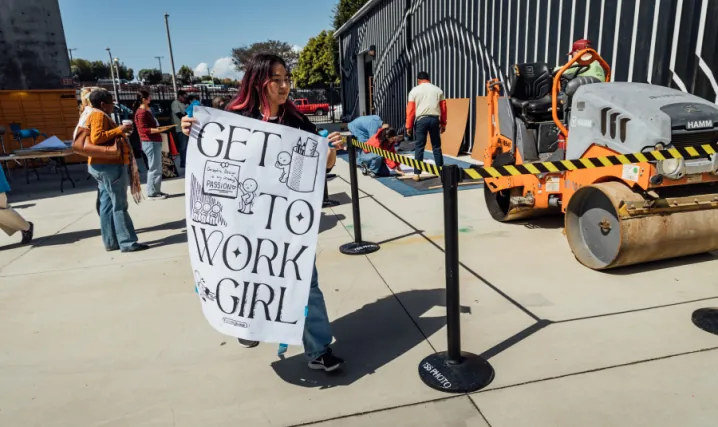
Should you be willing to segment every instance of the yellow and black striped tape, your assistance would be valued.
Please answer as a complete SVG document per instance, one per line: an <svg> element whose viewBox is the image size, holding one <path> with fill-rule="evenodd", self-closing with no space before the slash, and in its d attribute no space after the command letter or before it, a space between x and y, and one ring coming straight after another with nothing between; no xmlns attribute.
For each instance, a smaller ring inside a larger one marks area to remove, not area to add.
<svg viewBox="0 0 718 427"><path fill-rule="evenodd" d="M716 148L709 144L692 146L621 155L550 162L527 163L519 165L510 165L494 167L475 167L463 169L464 176L472 179L497 178L506 176L533 175L605 167L671 159L685 159L706 158L716 153ZM418 161L414 159L364 144L352 139L353 145L395 161L438 176L441 169L435 165Z"/></svg>
<svg viewBox="0 0 718 427"><path fill-rule="evenodd" d="M410 157L404 156L375 147L353 140L354 145L365 150L376 154L380 156L415 168L416 169L439 176L440 174L440 168L434 164L423 162Z"/></svg>
<svg viewBox="0 0 718 427"><path fill-rule="evenodd" d="M697 146L693 146L622 155L587 158L576 160L566 160L551 162L527 163L519 165L510 165L495 167L478 167L463 170L466 175L474 179L483 178L496 178L506 176L531 175L597 168L646 162L682 158L686 159L708 157L717 151L709 144Z"/></svg>

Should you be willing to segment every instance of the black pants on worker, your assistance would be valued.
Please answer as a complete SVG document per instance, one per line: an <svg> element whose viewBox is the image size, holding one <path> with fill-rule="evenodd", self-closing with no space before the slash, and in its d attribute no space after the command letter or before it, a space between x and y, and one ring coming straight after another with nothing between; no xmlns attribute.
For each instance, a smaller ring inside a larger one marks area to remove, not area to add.
<svg viewBox="0 0 718 427"><path fill-rule="evenodd" d="M419 161L423 161L425 148L427 143L427 136L431 136L432 149L435 163L439 167L443 167L443 156L441 148L441 141L440 122L438 117L432 116L423 116L418 119L415 126L415 135L416 139L415 152L415 159ZM414 173L418 175L422 171L415 169Z"/></svg>

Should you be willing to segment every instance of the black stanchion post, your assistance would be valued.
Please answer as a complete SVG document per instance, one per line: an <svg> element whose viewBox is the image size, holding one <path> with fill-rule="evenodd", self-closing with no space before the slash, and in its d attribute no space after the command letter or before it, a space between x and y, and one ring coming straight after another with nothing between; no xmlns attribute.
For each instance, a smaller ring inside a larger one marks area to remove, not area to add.
<svg viewBox="0 0 718 427"><path fill-rule="evenodd" d="M461 178L461 169L456 165L447 165L442 168L444 204L446 295L448 351L435 353L425 358L419 365L419 375L423 382L434 389L447 392L460 393L472 392L483 388L490 384L494 377L494 370L488 362L479 356L461 351L460 316L460 303L458 213L458 185Z"/></svg>
<svg viewBox="0 0 718 427"><path fill-rule="evenodd" d="M353 144L354 137L350 136L348 143L348 147L350 174L351 197L352 203L353 224L354 232L354 241L343 245L339 248L341 253L349 255L360 255L372 253L378 251L380 247L377 243L366 242L362 240L360 211L359 202L358 180L357 173L357 161L356 148Z"/></svg>

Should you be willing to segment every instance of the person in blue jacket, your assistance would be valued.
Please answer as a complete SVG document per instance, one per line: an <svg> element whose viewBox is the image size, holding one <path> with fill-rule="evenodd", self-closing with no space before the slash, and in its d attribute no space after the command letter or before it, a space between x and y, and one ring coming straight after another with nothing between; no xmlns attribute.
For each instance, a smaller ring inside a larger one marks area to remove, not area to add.
<svg viewBox="0 0 718 427"><path fill-rule="evenodd" d="M362 116L357 118L348 124L348 127L351 133L356 137L359 142L365 143L377 133L380 128L385 127L389 127L384 125L382 119L377 115L373 115L369 116Z"/></svg>
<svg viewBox="0 0 718 427"><path fill-rule="evenodd" d="M22 235L22 244L29 244L33 237L34 226L33 223L27 221L8 205L6 193L11 189L5 175L4 171L0 166L0 227L9 237L20 231Z"/></svg>

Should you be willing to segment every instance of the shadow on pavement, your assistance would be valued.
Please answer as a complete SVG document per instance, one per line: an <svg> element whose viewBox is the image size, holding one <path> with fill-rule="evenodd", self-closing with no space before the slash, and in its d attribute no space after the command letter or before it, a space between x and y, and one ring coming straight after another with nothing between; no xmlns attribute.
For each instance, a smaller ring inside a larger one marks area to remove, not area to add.
<svg viewBox="0 0 718 427"><path fill-rule="evenodd" d="M142 228L136 230L137 233L146 233L156 231L165 231L183 229L186 227L186 221L187 220L183 219L178 220L160 224L154 226Z"/></svg>
<svg viewBox="0 0 718 427"><path fill-rule="evenodd" d="M638 274L648 271L656 271L680 266L698 264L716 260L718 257L718 252L710 252L663 260L659 260L651 262L616 268L602 271L601 273L619 276Z"/></svg>
<svg viewBox="0 0 718 427"><path fill-rule="evenodd" d="M334 228L338 225L339 221L346 219L345 215L341 214L333 214L329 215L322 212L321 213L319 231L319 233L330 230Z"/></svg>
<svg viewBox="0 0 718 427"><path fill-rule="evenodd" d="M446 325L445 316L433 317L421 317L433 307L445 305L445 289L434 289L432 290L412 290L385 297L363 307L332 322L332 328L336 341L332 346L334 354L347 360L341 371L334 373L315 372L309 369L304 353L271 363L278 376L288 383L299 386L325 389L340 386L347 386L376 371L412 349ZM400 308L400 303L413 317L414 325L409 326L406 320L397 318L406 316L406 312ZM462 312L470 311L469 307L462 307ZM416 359L417 366L421 360Z"/></svg>
<svg viewBox="0 0 718 427"><path fill-rule="evenodd" d="M159 247L172 245L175 244L182 244L187 243L187 235L186 230L182 230L180 233L169 236L159 239L151 241L144 241L140 238L140 242L150 245L154 249Z"/></svg>
<svg viewBox="0 0 718 427"><path fill-rule="evenodd" d="M30 208L36 206L36 204L34 203L25 203L23 204L15 204L11 206L13 209L18 210Z"/></svg>

